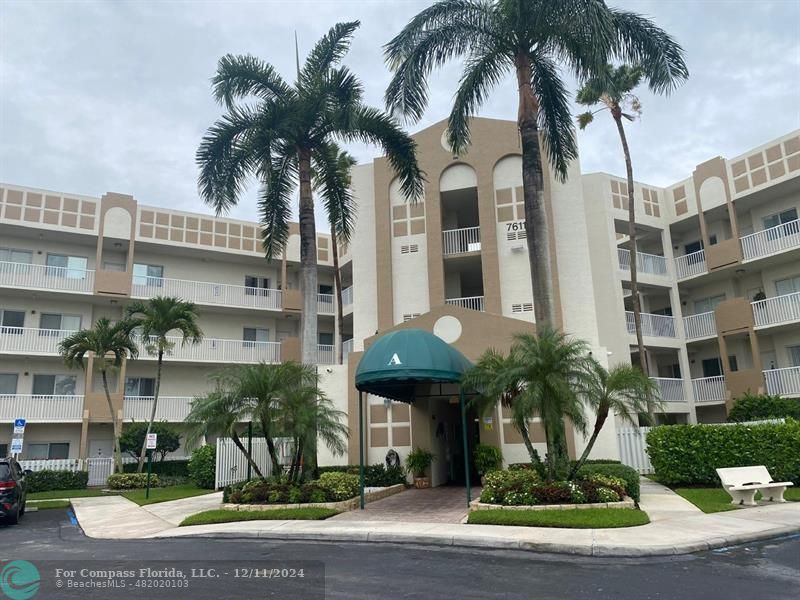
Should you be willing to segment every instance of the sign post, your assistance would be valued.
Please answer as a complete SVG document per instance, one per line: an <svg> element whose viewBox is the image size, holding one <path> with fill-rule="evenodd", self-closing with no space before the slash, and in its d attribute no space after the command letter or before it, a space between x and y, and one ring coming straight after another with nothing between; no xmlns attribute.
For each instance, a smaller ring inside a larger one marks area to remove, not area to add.
<svg viewBox="0 0 800 600"><path fill-rule="evenodd" d="M16 418L14 421L13 436L11 442L11 446L10 451L11 455L15 457L22 453L23 447L24 433L26 425L26 418Z"/></svg>
<svg viewBox="0 0 800 600"><path fill-rule="evenodd" d="M150 485L152 466L152 454L154 449L155 451L157 444L157 433L148 433L146 440L146 447L148 455L148 465L146 485L146 499L149 499Z"/></svg>

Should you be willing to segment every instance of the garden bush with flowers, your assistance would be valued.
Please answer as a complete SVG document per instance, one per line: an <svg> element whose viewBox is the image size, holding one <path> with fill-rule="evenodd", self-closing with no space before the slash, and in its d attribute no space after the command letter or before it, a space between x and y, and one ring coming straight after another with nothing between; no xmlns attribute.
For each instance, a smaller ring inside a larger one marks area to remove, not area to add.
<svg viewBox="0 0 800 600"><path fill-rule="evenodd" d="M594 473L569 481L542 481L535 470L507 470L488 473L480 498L480 503L509 506L600 503L617 502L630 495L627 489L625 480L619 477Z"/></svg>

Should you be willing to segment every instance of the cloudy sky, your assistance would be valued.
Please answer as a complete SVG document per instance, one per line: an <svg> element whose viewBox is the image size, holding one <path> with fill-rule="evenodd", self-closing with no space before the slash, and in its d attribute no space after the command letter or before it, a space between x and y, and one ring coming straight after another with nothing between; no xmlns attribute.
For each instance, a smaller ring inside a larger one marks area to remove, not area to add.
<svg viewBox="0 0 800 600"><path fill-rule="evenodd" d="M209 81L219 57L226 53L251 53L273 63L289 79L294 71L293 32L298 32L301 55L336 21L360 19L362 23L346 62L363 80L369 104L380 105L389 76L381 57L381 46L427 3L409 0L180 1L170 0L87 2L1 0L0 5L0 182L96 196L110 190L132 194L142 203L209 213L197 197L195 151L206 128L221 114L211 97ZM679 40L686 50L692 79L671 98L657 98L643 91L644 117L628 128L637 179L664 186L687 176L697 163L717 155L731 157L800 126L800 0L751 1L737 0L609 0L609 4L647 14ZM582 171L625 172L612 122L602 119L579 135ZM432 79L431 103L423 121L410 127L414 131L446 117L460 65L455 63ZM508 81L498 88L480 115L497 118L516 118L515 87ZM255 219L253 188L231 215ZM363 163L377 154L375 148L355 147L351 149Z"/></svg>

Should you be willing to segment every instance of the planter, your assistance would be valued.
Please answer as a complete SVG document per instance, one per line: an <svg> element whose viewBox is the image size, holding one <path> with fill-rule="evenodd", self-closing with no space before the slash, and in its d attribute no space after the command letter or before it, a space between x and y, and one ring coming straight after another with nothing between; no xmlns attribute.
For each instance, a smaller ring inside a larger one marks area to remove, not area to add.
<svg viewBox="0 0 800 600"><path fill-rule="evenodd" d="M414 476L414 484L417 489L426 489L431 487L431 482L430 478L426 477L418 477Z"/></svg>
<svg viewBox="0 0 800 600"><path fill-rule="evenodd" d="M360 498L357 496L351 499L337 502L277 504L240 504L226 503L222 505L223 510L240 511L258 511L278 509L312 507L327 508L343 512L359 508L360 502ZM405 490L405 485L401 484L397 484L389 487L375 489L365 493L365 501L370 502L382 499Z"/></svg>

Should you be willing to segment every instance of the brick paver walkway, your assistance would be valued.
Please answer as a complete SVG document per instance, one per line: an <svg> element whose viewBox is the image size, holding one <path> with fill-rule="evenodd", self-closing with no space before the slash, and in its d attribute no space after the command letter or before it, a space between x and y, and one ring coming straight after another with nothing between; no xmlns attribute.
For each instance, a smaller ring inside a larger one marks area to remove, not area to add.
<svg viewBox="0 0 800 600"><path fill-rule="evenodd" d="M412 488L384 499L367 504L363 511L357 509L340 514L328 520L349 521L423 522L428 523L460 523L467 513L465 488L453 486L442 486L423 490ZM473 499L480 495L480 488L472 488Z"/></svg>

